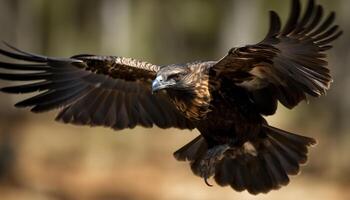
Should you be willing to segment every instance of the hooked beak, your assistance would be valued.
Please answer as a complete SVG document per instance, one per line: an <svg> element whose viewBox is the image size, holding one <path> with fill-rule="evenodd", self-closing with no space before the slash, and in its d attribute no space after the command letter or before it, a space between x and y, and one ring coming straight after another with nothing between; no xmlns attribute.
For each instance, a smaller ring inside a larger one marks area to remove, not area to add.
<svg viewBox="0 0 350 200"><path fill-rule="evenodd" d="M152 93L156 93L155 92L165 88L169 88L168 87L173 85L176 83L173 81L164 81L163 77L162 76L158 76L154 81L153 79L152 86Z"/></svg>

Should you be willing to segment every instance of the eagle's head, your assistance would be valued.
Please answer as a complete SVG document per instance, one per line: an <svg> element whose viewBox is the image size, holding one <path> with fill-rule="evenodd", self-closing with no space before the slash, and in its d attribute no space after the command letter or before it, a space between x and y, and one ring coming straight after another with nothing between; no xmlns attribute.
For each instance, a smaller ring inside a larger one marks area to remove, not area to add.
<svg viewBox="0 0 350 200"><path fill-rule="evenodd" d="M195 77L191 76L192 72L187 66L173 65L169 65L171 66L167 66L163 67L158 71L157 76L153 81L152 84L152 92L154 92L165 89L166 90L176 91L179 90L183 91L185 90L189 90L193 88L193 84Z"/></svg>
<svg viewBox="0 0 350 200"><path fill-rule="evenodd" d="M174 65L166 66L162 68L158 71L157 76L154 80L152 84L152 93L164 89L169 96L171 100L180 112L181 111L188 119L200 119L204 118L209 111L209 107L211 99L211 97L208 84L209 84L208 67L207 67L209 63L199 62L201 63L190 63L183 65Z"/></svg>

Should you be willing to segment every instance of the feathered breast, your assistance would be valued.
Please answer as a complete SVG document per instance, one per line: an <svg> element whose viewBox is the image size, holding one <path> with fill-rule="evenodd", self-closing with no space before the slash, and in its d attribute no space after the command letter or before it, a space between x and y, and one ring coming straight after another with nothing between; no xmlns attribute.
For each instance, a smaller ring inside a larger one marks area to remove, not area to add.
<svg viewBox="0 0 350 200"><path fill-rule="evenodd" d="M209 88L209 79L208 68L205 62L200 64L196 64L189 67L191 72L182 80L183 84L189 85L188 86L185 91L181 91L181 94L172 95L173 102L179 111L180 110L184 114L186 118L193 120L200 120L205 118L210 109L209 110L211 100L212 100Z"/></svg>

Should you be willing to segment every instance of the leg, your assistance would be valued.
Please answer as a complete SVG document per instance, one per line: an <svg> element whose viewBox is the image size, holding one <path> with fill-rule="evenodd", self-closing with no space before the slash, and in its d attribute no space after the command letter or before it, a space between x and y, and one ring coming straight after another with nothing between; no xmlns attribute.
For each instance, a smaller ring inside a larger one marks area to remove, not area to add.
<svg viewBox="0 0 350 200"><path fill-rule="evenodd" d="M199 165L198 167L200 176L204 178L205 183L209 186L213 186L212 185L208 183L207 179L211 177L215 172L215 167L218 161L219 161L224 157L224 153L231 147L227 144L223 144L225 145L218 145L211 148L207 150L207 151L203 158L199 161Z"/></svg>

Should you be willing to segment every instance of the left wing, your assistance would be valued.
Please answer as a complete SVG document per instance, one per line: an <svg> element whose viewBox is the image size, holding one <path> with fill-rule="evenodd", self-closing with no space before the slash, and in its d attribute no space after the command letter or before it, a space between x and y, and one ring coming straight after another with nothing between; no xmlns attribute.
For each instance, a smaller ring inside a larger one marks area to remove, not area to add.
<svg viewBox="0 0 350 200"><path fill-rule="evenodd" d="M9 93L28 93L41 92L32 97L24 100L16 104L16 107L31 107L31 111L36 112L43 112L58 108L61 110L56 119L63 122L82 125L101 126L106 126L115 129L133 128L137 125L148 127L155 125L161 128L167 128L172 127L184 129L193 129L194 127L190 121L183 117L166 97L161 95L152 95L151 90L151 83L160 67L146 62L138 61L128 58L109 56L79 55L68 58L54 58L46 57L25 52L9 46L13 50L11 51L0 49L0 54L13 59L26 61L26 63L14 63L0 62L0 68L10 72L0 72L0 79L12 81L31 81L28 83L2 88L1 91Z"/></svg>
<svg viewBox="0 0 350 200"><path fill-rule="evenodd" d="M292 108L306 98L306 94L317 97L324 94L329 87L332 80L329 69L326 67L327 63L324 59L326 56L325 51L331 48L330 43L342 34L337 25L332 26L335 16L333 11L322 23L323 8L319 5L315 5L314 0L309 0L307 8L303 16L300 15L301 11L299 0L292 0L292 10L288 21L282 30L279 16L275 12L271 11L270 16L270 29L265 39L261 42L255 45L251 45L240 48L233 48L227 55L211 68L211 78L213 83L218 82L223 79L228 80L233 84L246 89L249 94L251 99L261 113L267 115L273 114L276 110L277 106L277 100L287 107Z"/></svg>

